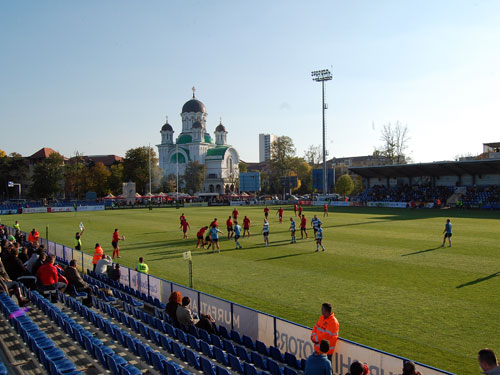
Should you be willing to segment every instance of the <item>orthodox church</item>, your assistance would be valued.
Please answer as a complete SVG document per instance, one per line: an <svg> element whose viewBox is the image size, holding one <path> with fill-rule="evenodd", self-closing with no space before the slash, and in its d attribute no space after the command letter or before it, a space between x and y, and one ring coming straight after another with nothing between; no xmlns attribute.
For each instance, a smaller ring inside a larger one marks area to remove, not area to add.
<svg viewBox="0 0 500 375"><path fill-rule="evenodd" d="M215 143L207 128L207 113L205 105L195 97L195 90L193 86L193 97L183 105L181 114L182 122L182 130L178 137L174 140L174 131L172 126L168 123L168 119L161 129L161 144L157 145L159 156L159 164L165 175L177 174L177 170L180 177L184 175L186 166L191 161L196 161L206 166L206 174L203 187L202 195L215 195L229 193L236 191L236 182L239 176L238 164L239 156L235 148L227 144L227 132L225 126L220 122L214 131Z"/></svg>

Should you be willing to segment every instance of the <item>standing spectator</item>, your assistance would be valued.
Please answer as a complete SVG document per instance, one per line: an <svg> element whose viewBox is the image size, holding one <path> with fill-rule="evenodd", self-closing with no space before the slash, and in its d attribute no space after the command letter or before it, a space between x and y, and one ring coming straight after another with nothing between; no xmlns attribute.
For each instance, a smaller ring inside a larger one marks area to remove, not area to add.
<svg viewBox="0 0 500 375"><path fill-rule="evenodd" d="M102 274L107 273L108 267L108 266L112 266L112 259L108 256L110 255L103 255L103 257L98 261L96 266L95 269L96 274Z"/></svg>
<svg viewBox="0 0 500 375"><path fill-rule="evenodd" d="M478 356L478 361L481 368L484 374L491 375L500 375L500 365L495 354L491 349L486 348L479 351Z"/></svg>
<svg viewBox="0 0 500 375"><path fill-rule="evenodd" d="M14 227L17 231L21 231L20 225L18 221L19 220L16 220L14 226Z"/></svg>
<svg viewBox="0 0 500 375"><path fill-rule="evenodd" d="M24 306L31 301L28 299L24 299L22 295L20 290L19 285L16 281L12 281L7 273L0 258L0 291L3 291L8 294L11 290L15 294L18 301L19 306Z"/></svg>
<svg viewBox="0 0 500 375"><path fill-rule="evenodd" d="M108 276L111 280L116 281L120 281L121 276L120 265L117 263L114 268L113 268L109 271Z"/></svg>
<svg viewBox="0 0 500 375"><path fill-rule="evenodd" d="M309 356L306 361L304 375L331 375L332 373L331 360L328 359L327 354L329 350L329 344L328 340L322 340L319 345L319 349Z"/></svg>
<svg viewBox="0 0 500 375"><path fill-rule="evenodd" d="M339 324L337 320L332 311L332 305L329 303L323 303L322 308L322 314L314 327L312 331L311 339L314 344L315 350L320 351L319 344L323 339L328 340L329 344L328 359L331 361L339 334Z"/></svg>
<svg viewBox="0 0 500 375"><path fill-rule="evenodd" d="M170 317L173 322L177 322L177 317L176 312L177 308L181 305L182 299L182 294L177 291L173 291L169 297L168 302L166 306L166 311L167 313Z"/></svg>
<svg viewBox="0 0 500 375"><path fill-rule="evenodd" d="M184 330L189 331L189 326L194 325L198 322L199 319L195 319L191 310L189 307L191 301L189 297L187 296L182 298L182 304L176 308L176 317L178 322Z"/></svg>
<svg viewBox="0 0 500 375"><path fill-rule="evenodd" d="M147 274L149 273L149 268L147 264L145 263L144 262L144 258L142 257L140 257L136 266L136 271Z"/></svg>
<svg viewBox="0 0 500 375"><path fill-rule="evenodd" d="M102 248L99 243L96 243L95 247L95 251L93 257L92 264L93 262L93 271L97 270L96 269L97 264L102 258L104 254L104 252Z"/></svg>
<svg viewBox="0 0 500 375"><path fill-rule="evenodd" d="M348 375L366 375L370 373L368 366L366 364L362 364L362 363L358 361L354 361L350 366L349 373L345 374Z"/></svg>
<svg viewBox="0 0 500 375"><path fill-rule="evenodd" d="M28 237L28 241L34 248L38 247L38 244L40 236L39 232L34 228L33 228Z"/></svg>
<svg viewBox="0 0 500 375"><path fill-rule="evenodd" d="M83 292L87 293L87 298L82 301L88 307L92 307L92 291L88 284L83 280L77 268L77 261L73 259L70 261L69 266L65 269L64 274L68 281L68 285L73 285L77 292Z"/></svg>
<svg viewBox="0 0 500 375"><path fill-rule="evenodd" d="M38 270L36 275L44 289L47 290L53 290L57 289L63 292L66 288L66 283L60 281L62 280L59 276L57 269L54 265L55 261L55 256L51 254L47 257L47 262L42 265Z"/></svg>

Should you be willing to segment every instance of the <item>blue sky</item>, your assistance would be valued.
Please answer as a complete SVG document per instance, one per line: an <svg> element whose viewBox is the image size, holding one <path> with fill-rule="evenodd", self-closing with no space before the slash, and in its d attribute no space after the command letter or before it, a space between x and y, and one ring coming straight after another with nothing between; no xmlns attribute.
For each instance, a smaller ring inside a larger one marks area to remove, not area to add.
<svg viewBox="0 0 500 375"><path fill-rule="evenodd" d="M258 133L266 132L293 137L299 156L310 144L321 144L321 89L310 77L311 70L330 68L335 78L327 84L328 151L338 157L369 154L379 142L380 127L385 123L399 121L407 125L411 134L410 148L414 161L450 160L457 154L480 153L483 142L500 141L500 1L251 1L120 1L5 1L0 4L0 128L2 133L1 150L29 155L44 146L51 147L68 156L77 151L87 154L124 154L128 148L160 142L159 131L167 115L178 136L181 125L180 113L183 103L190 98L192 85L197 87L197 96L207 107L209 131L213 132L221 117L229 132L228 139L238 150L243 161L258 161Z"/></svg>

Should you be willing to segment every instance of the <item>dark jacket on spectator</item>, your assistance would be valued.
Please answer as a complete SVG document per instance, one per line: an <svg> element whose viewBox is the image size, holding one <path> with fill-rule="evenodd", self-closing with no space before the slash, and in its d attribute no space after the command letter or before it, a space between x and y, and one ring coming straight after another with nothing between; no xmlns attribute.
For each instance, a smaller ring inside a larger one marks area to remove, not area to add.
<svg viewBox="0 0 500 375"><path fill-rule="evenodd" d="M111 280L115 281L119 281L121 276L121 274L120 269L113 268L108 272L108 276Z"/></svg>
<svg viewBox="0 0 500 375"><path fill-rule="evenodd" d="M210 319L203 315L202 315L200 319L196 324L196 327L202 329L203 329L209 333L210 334L216 334L216 330L214 325Z"/></svg>
<svg viewBox="0 0 500 375"><path fill-rule="evenodd" d="M82 288L86 288L88 285L82 278L78 270L72 267L66 267L64 273L64 274L69 284L71 284L75 286L77 290L81 289Z"/></svg>
<svg viewBox="0 0 500 375"><path fill-rule="evenodd" d="M16 256L11 255L7 259L5 263L5 268L10 276L12 280L17 280L19 277L24 276L31 275L31 274L25 267L22 261Z"/></svg>
<svg viewBox="0 0 500 375"><path fill-rule="evenodd" d="M36 275L38 270L42 265L43 263L41 257L39 257L37 261L36 261L32 267L32 271L31 271L33 275Z"/></svg>
<svg viewBox="0 0 500 375"><path fill-rule="evenodd" d="M177 318L176 314L178 306L180 306L181 305L175 302L168 302L166 306L166 311L172 320L172 321L177 322Z"/></svg>

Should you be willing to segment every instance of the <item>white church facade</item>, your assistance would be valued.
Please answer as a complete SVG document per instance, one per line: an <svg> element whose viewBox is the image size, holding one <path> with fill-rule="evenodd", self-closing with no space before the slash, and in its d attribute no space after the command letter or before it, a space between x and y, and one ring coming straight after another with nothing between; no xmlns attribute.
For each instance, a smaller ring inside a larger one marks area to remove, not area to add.
<svg viewBox="0 0 500 375"><path fill-rule="evenodd" d="M165 176L178 173L180 177L184 175L186 166L191 161L196 161L206 166L206 174L202 191L197 193L208 195L226 194L236 191L236 182L239 176L238 164L239 156L235 148L227 144L227 131L221 121L214 131L215 143L207 129L207 112L204 104L195 98L195 91L193 87L193 97L183 105L181 114L182 122L182 130L178 137L174 140L174 131L172 126L168 123L168 119L161 129L161 144L157 145L159 156L159 164Z"/></svg>

